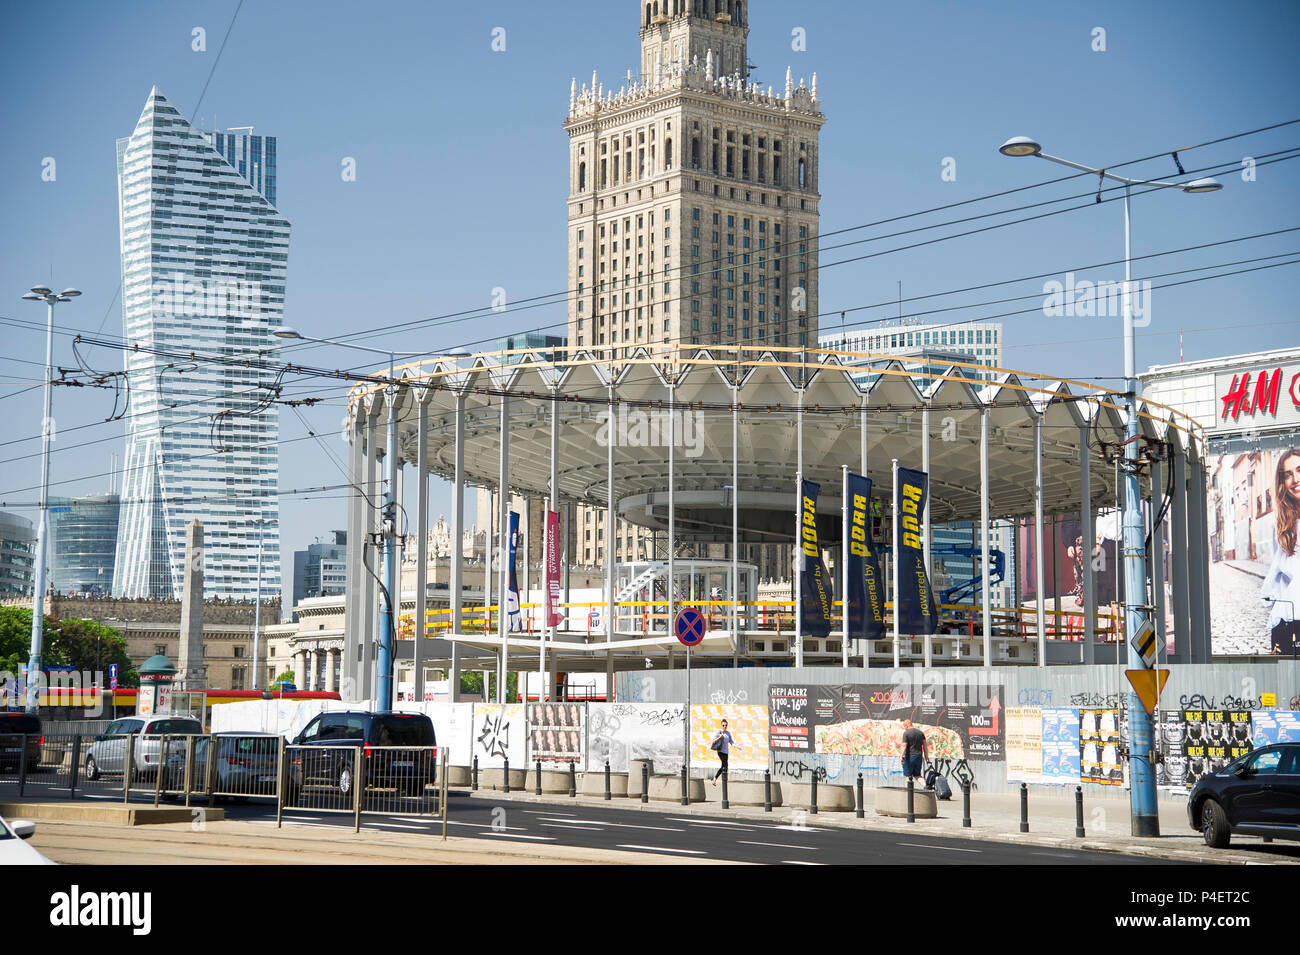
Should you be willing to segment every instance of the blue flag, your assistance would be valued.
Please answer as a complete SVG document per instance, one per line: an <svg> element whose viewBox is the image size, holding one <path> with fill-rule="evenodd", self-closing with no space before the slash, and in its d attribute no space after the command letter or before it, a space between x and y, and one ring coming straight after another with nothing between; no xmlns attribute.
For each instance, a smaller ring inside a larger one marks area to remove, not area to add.
<svg viewBox="0 0 1300 955"><path fill-rule="evenodd" d="M833 597L831 583L822 560L816 524L816 504L820 485L804 479L801 488L800 539L799 543L800 553L799 585L801 589L801 631L807 636L826 637L830 634Z"/></svg>
<svg viewBox="0 0 1300 955"><path fill-rule="evenodd" d="M847 612L848 616L848 635L851 640L871 640L881 638L884 633L886 583L873 539L870 522L871 482L869 478L849 472L847 479L847 498L846 505L849 509L849 540Z"/></svg>
<svg viewBox="0 0 1300 955"><path fill-rule="evenodd" d="M899 467L897 471L897 485L895 489L895 506L898 510L898 526L899 540L895 541L894 551L897 562L897 591L895 597L898 607L900 633L916 635L933 634L937 630L938 616L933 594L925 567L921 523L928 491L928 476L925 472Z"/></svg>

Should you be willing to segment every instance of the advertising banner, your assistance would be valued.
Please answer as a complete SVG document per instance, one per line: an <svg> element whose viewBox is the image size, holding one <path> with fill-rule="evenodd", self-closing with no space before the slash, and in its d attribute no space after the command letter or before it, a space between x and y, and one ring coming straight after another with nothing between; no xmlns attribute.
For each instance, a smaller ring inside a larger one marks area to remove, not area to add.
<svg viewBox="0 0 1300 955"><path fill-rule="evenodd" d="M1124 776L1120 755L1120 714L1118 709L1080 709L1079 714L1079 741L1081 754L1080 773L1081 781L1105 785L1122 785Z"/></svg>
<svg viewBox="0 0 1300 955"><path fill-rule="evenodd" d="M801 590L801 630L805 636L826 637L830 634L833 596L831 583L822 560L817 527L816 506L820 485L804 479L801 484L800 545L799 577Z"/></svg>
<svg viewBox="0 0 1300 955"><path fill-rule="evenodd" d="M1043 733L1042 708L1034 706L1016 706L1006 708L1006 759L1007 781L1012 782L1041 782L1043 758Z"/></svg>
<svg viewBox="0 0 1300 955"><path fill-rule="evenodd" d="M1184 746L1186 732L1182 711L1175 709L1159 710L1157 729L1158 736L1157 743L1163 758L1156 765L1157 786L1172 791L1180 791L1185 793L1188 787L1186 782L1187 762Z"/></svg>
<svg viewBox="0 0 1300 955"><path fill-rule="evenodd" d="M1207 515L1209 524L1211 637L1213 654L1272 654L1293 657L1300 655L1300 542L1295 534L1300 517L1300 500L1286 478L1300 467L1300 430L1288 435L1251 441L1251 447L1238 453L1208 455Z"/></svg>
<svg viewBox="0 0 1300 955"><path fill-rule="evenodd" d="M545 768L567 768L569 763L582 764L585 734L584 717L586 706L581 703L540 703L528 705L529 750L528 755L530 763L540 760Z"/></svg>
<svg viewBox="0 0 1300 955"><path fill-rule="evenodd" d="M1187 762L1186 784L1189 789L1204 775L1217 772L1230 762L1252 750L1251 711L1205 710L1184 710L1181 715L1184 726L1183 752Z"/></svg>
<svg viewBox="0 0 1300 955"><path fill-rule="evenodd" d="M463 766L472 766L474 734L473 703L444 703L428 703L421 708L430 718L434 726L435 738L439 748L448 750L448 765Z"/></svg>
<svg viewBox="0 0 1300 955"><path fill-rule="evenodd" d="M522 617L520 611L519 591L516 573L516 557L519 527L519 514L513 511L509 512L509 538L507 603L508 623L508 630L514 632L522 629Z"/></svg>
<svg viewBox="0 0 1300 955"><path fill-rule="evenodd" d="M899 632L913 635L932 634L937 631L938 617L933 593L925 568L921 521L928 492L928 476L925 472L898 467L894 506L898 509L899 539L895 541L897 592L895 596L899 618Z"/></svg>
<svg viewBox="0 0 1300 955"><path fill-rule="evenodd" d="M848 593L843 596L846 600L850 640L873 640L884 636L885 598L887 586L882 572L880 558L872 538L870 517L871 482L868 478L850 472L847 477L846 505L849 509L849 526Z"/></svg>
<svg viewBox="0 0 1300 955"><path fill-rule="evenodd" d="M563 618L560 608L561 598L561 555L559 515L557 511L547 511L545 535L546 547L545 586L547 606L546 627L558 627Z"/></svg>
<svg viewBox="0 0 1300 955"><path fill-rule="evenodd" d="M880 757L901 757L903 721L908 718L926 735L932 760L1003 760L1005 756L1005 728L1001 686L988 684L960 685L939 684L914 686L882 684L774 685L769 688L769 746L775 752L797 752Z"/></svg>
<svg viewBox="0 0 1300 955"><path fill-rule="evenodd" d="M681 703L589 703L587 707L587 772L602 772L607 759L613 772L627 772L631 759L652 759L657 772L663 766L670 771L681 766L684 760L684 731L685 705Z"/></svg>
<svg viewBox="0 0 1300 955"><path fill-rule="evenodd" d="M729 768L733 770L750 770L761 772L769 768L768 722L768 707L761 705L735 704L699 704L691 706L691 761L694 768L720 765L718 755L710 748L710 744L721 728L721 720L727 720L730 732L735 742L729 757Z"/></svg>
<svg viewBox="0 0 1300 955"><path fill-rule="evenodd" d="M526 717L524 704L507 704L479 703L473 705L473 733L472 756L478 756L480 767L501 767L507 759L512 766L524 768L526 759Z"/></svg>

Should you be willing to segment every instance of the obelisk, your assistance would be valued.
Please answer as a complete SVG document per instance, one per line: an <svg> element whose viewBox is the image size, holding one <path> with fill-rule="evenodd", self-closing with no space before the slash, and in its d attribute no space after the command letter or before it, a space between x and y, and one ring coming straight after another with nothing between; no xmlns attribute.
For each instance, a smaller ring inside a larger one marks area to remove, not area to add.
<svg viewBox="0 0 1300 955"><path fill-rule="evenodd" d="M206 688L206 668L203 655L203 608L204 602L203 525L195 518L186 529L185 563L182 587L179 660L176 687L183 690L202 690Z"/></svg>

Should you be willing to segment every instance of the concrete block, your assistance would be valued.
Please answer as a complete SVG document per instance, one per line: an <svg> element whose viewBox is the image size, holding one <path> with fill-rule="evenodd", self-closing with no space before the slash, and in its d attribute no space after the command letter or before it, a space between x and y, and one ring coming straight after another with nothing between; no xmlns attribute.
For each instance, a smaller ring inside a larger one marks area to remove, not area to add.
<svg viewBox="0 0 1300 955"><path fill-rule="evenodd" d="M731 806L764 806L764 785L762 781L742 780L731 779L728 783L728 801ZM783 795L782 784L774 779L771 786L772 792L772 805L774 808L783 806ZM708 786L709 799L721 800L721 779L717 786Z"/></svg>
<svg viewBox="0 0 1300 955"><path fill-rule="evenodd" d="M855 802L854 787L849 785L840 785L819 783L817 794L818 808L819 812L852 812L856 809ZM811 783L786 783L787 788L785 805L791 808L800 808L807 809L811 807Z"/></svg>
<svg viewBox="0 0 1300 955"><path fill-rule="evenodd" d="M505 783L505 770L501 768L480 769L480 789L503 790ZM511 791L523 791L526 774L525 770L511 768L509 772L509 783Z"/></svg>
<svg viewBox="0 0 1300 955"><path fill-rule="evenodd" d="M628 796L639 797L642 793L642 765L646 766L651 777L654 775L653 759L634 759L629 761L628 784Z"/></svg>
<svg viewBox="0 0 1300 955"><path fill-rule="evenodd" d="M472 767L448 765L447 769L448 787L461 787L468 788L472 783ZM442 768L440 765L436 771L436 780L440 786L442 779Z"/></svg>
<svg viewBox="0 0 1300 955"><path fill-rule="evenodd" d="M650 777L649 784L649 799L659 801L671 801L680 803L681 795L681 780L680 775L660 775ZM703 802L705 798L704 780L692 778L688 780L688 795L691 802Z"/></svg>
<svg viewBox="0 0 1300 955"><path fill-rule="evenodd" d="M582 773L579 790L582 795L603 798L605 789L604 774L603 769L599 771ZM628 797L629 779L628 773L610 773L610 789L612 798Z"/></svg>
<svg viewBox="0 0 1300 955"><path fill-rule="evenodd" d="M562 794L567 795L569 790L569 775L567 771L552 770L542 769L541 774L542 790L543 794ZM526 771L524 787L528 793L536 793L536 772L535 767L531 767ZM512 788L513 786L513 772L512 774Z"/></svg>
<svg viewBox="0 0 1300 955"><path fill-rule="evenodd" d="M907 787L880 787L875 789L875 808L877 813L885 816L906 818L907 812ZM913 809L915 818L920 819L938 818L937 801L934 791L918 787L914 789Z"/></svg>

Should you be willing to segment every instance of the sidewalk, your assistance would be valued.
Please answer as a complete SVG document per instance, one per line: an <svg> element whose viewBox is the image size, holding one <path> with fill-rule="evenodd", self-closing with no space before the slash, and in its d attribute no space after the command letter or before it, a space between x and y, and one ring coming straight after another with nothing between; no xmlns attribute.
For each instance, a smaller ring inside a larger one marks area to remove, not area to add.
<svg viewBox="0 0 1300 955"><path fill-rule="evenodd" d="M437 864L442 865L618 865L710 864L710 861L641 852L610 851L564 846L450 836L443 842L440 827L429 821L429 834L364 830L358 834L345 827L289 823L277 830L273 823L225 821L208 823L197 831L189 822L135 827L47 819L40 821L29 844L55 863L77 865L234 865L246 864L353 865Z"/></svg>
<svg viewBox="0 0 1300 955"><path fill-rule="evenodd" d="M597 797L537 796L526 793L479 790L469 794L472 798L568 804L707 815L736 819L791 821L793 814L804 812L802 824L823 828L854 828L913 835L926 835L1115 853L1187 863L1244 864L1300 864L1300 842L1277 841L1267 845L1258 837L1234 835L1230 849L1216 850L1206 846L1200 833L1189 828L1183 803L1159 803L1160 837L1140 839L1130 834L1130 810L1126 791L1108 798L1085 793L1084 810L1085 838L1075 837L1076 814L1073 790L1061 797L1031 791L1029 798L1029 833L1021 833L1019 793L972 794L972 828L962 828L962 793L955 790L952 800L939 802L939 818L907 823L905 819L876 815L872 788L864 790L865 817L858 820L853 812L821 812L816 815L784 806L766 814L761 807L720 808L721 788L706 787L706 801L685 807L676 802L652 800L642 805L638 797L605 799Z"/></svg>

